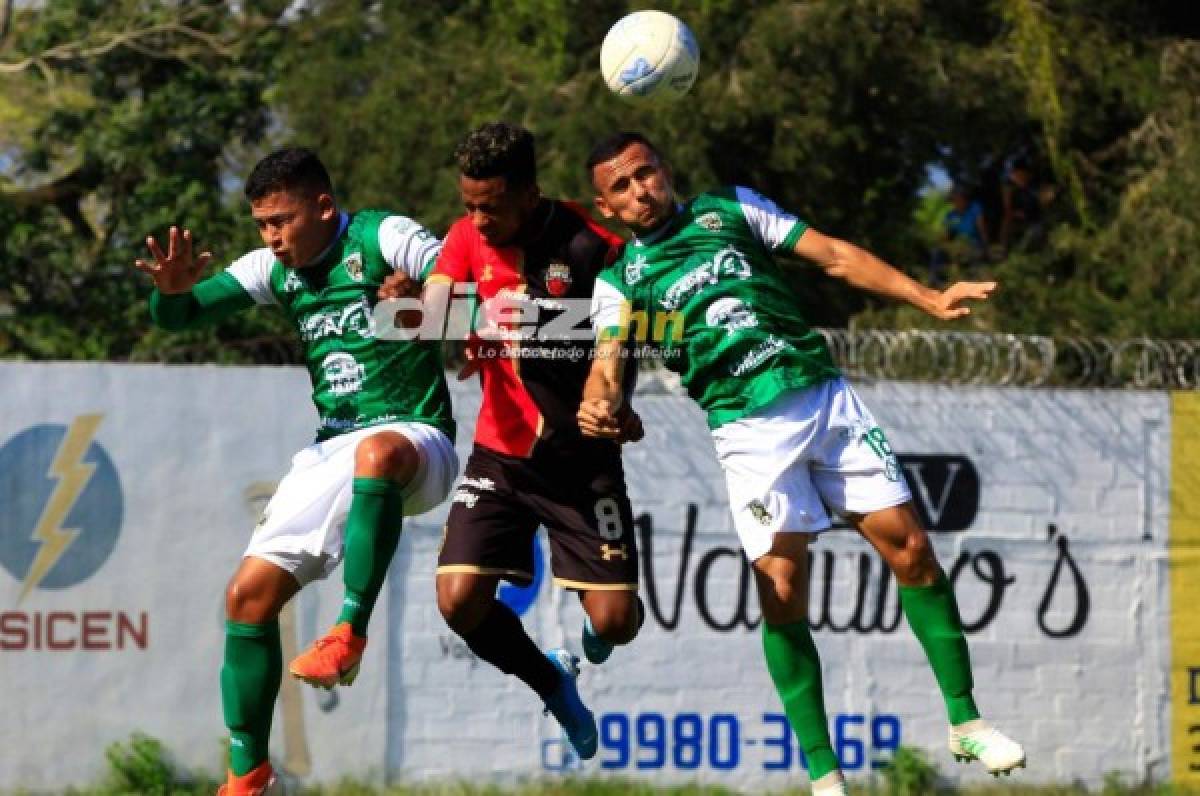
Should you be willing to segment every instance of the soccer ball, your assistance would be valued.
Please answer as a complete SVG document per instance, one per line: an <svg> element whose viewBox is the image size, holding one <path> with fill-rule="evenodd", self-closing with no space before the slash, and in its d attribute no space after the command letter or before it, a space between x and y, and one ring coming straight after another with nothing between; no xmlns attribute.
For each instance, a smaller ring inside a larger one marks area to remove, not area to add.
<svg viewBox="0 0 1200 796"><path fill-rule="evenodd" d="M608 88L619 96L633 98L676 99L687 92L697 76L699 61L699 47L693 34L685 24L673 15L659 11L649 10L631 13L614 24L605 37L601 50L601 71Z"/></svg>

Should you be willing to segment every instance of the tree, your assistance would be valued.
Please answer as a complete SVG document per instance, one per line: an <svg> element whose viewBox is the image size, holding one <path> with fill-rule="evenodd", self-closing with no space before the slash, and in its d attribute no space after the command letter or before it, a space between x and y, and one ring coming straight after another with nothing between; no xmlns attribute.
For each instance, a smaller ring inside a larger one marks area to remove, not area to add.
<svg viewBox="0 0 1200 796"><path fill-rule="evenodd" d="M69 0L15 14L0 64L4 92L33 111L2 127L8 172L0 187L0 223L8 233L0 242L0 301L11 307L0 344L8 355L32 358L123 358L160 342L148 332L145 303L148 287L131 266L147 234L175 223L188 224L208 241L246 241L247 229L223 188L223 159L233 146L262 139L269 118L263 96L270 79L280 3L242 3L239 7L215 1L164 4L138 1ZM253 330L252 326L223 330L237 337ZM0 121L14 117L0 105ZM195 340L210 339L213 333L199 333Z"/></svg>

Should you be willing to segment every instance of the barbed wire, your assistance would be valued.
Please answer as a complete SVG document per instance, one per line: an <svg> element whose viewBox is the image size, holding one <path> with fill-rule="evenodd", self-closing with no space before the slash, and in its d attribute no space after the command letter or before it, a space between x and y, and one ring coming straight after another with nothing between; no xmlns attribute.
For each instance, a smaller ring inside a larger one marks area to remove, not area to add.
<svg viewBox="0 0 1200 796"><path fill-rule="evenodd" d="M1097 387L1151 389L1195 389L1200 387L1200 340L1113 339L918 330L863 330L819 329L839 366L851 377L885 380L910 380L957 384L1039 387Z"/></svg>
<svg viewBox="0 0 1200 796"><path fill-rule="evenodd" d="M905 380L951 384L1037 387L1091 387L1151 389L1200 389L1200 340L1113 339L926 330L855 330L818 328L839 367L851 378L878 380ZM238 362L275 365L302 364L300 349L293 337L283 335L142 351L135 360L177 363ZM446 342L444 352L448 367L462 363L461 344ZM642 368L656 373L663 369L656 359L642 359Z"/></svg>

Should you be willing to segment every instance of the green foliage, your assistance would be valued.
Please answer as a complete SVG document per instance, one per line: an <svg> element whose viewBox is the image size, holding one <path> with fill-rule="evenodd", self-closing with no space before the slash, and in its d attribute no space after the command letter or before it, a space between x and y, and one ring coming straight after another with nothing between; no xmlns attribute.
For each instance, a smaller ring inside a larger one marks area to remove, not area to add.
<svg viewBox="0 0 1200 796"><path fill-rule="evenodd" d="M593 142L617 129L641 129L664 148L684 196L732 181L752 185L830 234L853 240L922 278L939 208L924 189L930 165L984 185L995 222L999 166L1019 151L1029 155L1054 197L1045 210L1045 231L990 268L1003 287L993 303L956 327L1019 333L1200 338L1200 232L1193 220L1200 198L1200 135L1194 89L1200 76L1196 44L1170 2L968 0L742 0L432 0L422 3L371 3L349 0L154 3L143 0L61 0L21 8L0 56L0 357L274 361L290 359L291 332L274 313L247 313L213 329L172 336L150 330L145 305L149 284L131 269L145 236L175 223L190 225L219 267L258 243L237 188L256 159L283 142L314 145L330 168L344 206L392 208L443 231L459 213L452 149L471 127L497 117L523 123L538 134L541 184L546 194L588 200L592 193L581 165ZM674 105L649 105L614 98L598 79L598 51L606 30L623 13L648 6L676 12L692 27L702 46L701 74L689 96ZM935 326L909 308L885 305L801 265L790 274L809 320L822 325Z"/></svg>
<svg viewBox="0 0 1200 796"><path fill-rule="evenodd" d="M884 771L884 780L886 791L894 796L929 796L939 790L939 772L937 768L922 751L903 745L896 753L891 762Z"/></svg>
<svg viewBox="0 0 1200 796"><path fill-rule="evenodd" d="M149 284L132 268L134 258L144 256L144 237L178 223L195 229L203 246L226 240L239 248L249 241L242 208L231 202L222 187L224 155L236 145L261 139L269 119L262 95L271 78L271 51L280 38L268 25L258 31L252 48L242 38L250 22L218 1L179 4L66 0L23 13L15 38L16 52L45 60L44 68L3 76L3 82L41 90L48 96L30 142L15 152L9 185L0 182L0 224L8 233L0 239L0 303L12 308L3 330L4 354L33 359L126 357L137 351L148 325L145 304ZM146 30L172 30L133 40L137 46L105 46L123 35ZM89 54L56 60L44 55L65 49ZM72 95L56 100L56 86L69 77ZM81 89L91 101L74 100ZM265 4L242 4L247 12Z"/></svg>
<svg viewBox="0 0 1200 796"><path fill-rule="evenodd" d="M165 749L158 740L136 733L127 744L114 743L107 748L106 755L110 769L108 788L117 793L167 793L174 782L173 772L165 757Z"/></svg>
<svg viewBox="0 0 1200 796"><path fill-rule="evenodd" d="M722 787L689 785L661 786L616 779L551 779L514 786L479 785L466 782L382 787L349 778L329 785L294 786L288 791L303 796L730 796L735 792ZM159 796L214 793L218 783L182 770L171 762L169 753L159 741L137 732L125 743L112 744L106 752L110 770L104 782L96 787L66 791L71 796ZM884 771L883 782L868 786L850 785L851 794L877 793L892 796L928 796L935 794L970 796L1083 796L1089 792L1081 786L1031 786L1009 781L983 786L952 787L939 785L937 767L921 752L904 746L896 754L893 764ZM1118 775L1106 775L1101 792L1104 796L1195 796L1195 791L1164 785L1126 785ZM800 785L777 794L795 796L809 792L806 786Z"/></svg>
<svg viewBox="0 0 1200 796"><path fill-rule="evenodd" d="M103 785L95 791L86 791L97 796L167 796L171 794L208 794L214 792L216 784L203 778L198 779L179 771L171 761L169 754L160 741L136 732L127 743L114 743L108 747L105 754L109 764L109 772Z"/></svg>

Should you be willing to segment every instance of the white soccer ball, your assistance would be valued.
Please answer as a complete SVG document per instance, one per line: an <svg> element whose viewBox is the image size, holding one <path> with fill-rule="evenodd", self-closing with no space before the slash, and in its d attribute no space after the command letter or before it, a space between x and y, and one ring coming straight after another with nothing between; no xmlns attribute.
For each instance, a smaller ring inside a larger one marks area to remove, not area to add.
<svg viewBox="0 0 1200 796"><path fill-rule="evenodd" d="M661 11L648 10L631 13L614 24L603 41L600 58L602 75L609 89L620 96L632 98L676 99L687 92L697 76L699 63L699 46L690 29L675 16Z"/></svg>

